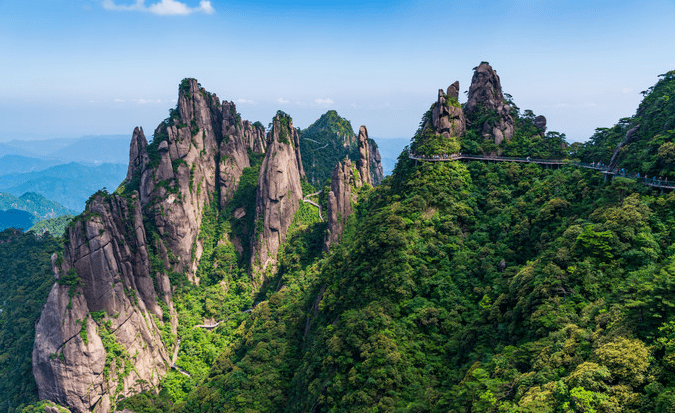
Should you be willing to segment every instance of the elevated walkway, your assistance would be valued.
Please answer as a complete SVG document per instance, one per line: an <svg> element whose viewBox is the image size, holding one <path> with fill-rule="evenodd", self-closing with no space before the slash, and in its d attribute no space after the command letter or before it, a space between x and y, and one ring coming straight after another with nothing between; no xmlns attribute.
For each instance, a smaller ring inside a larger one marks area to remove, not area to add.
<svg viewBox="0 0 675 413"><path fill-rule="evenodd" d="M425 162L445 162L467 160L490 162L504 162L531 163L549 166L560 166L567 165L595 170L605 175L605 180L608 177L618 176L639 181L641 183L647 186L664 190L671 190L675 189L675 182L670 182L656 178L641 177L638 173L632 173L623 169L619 170L614 170L601 163L587 163L575 162L564 159L542 159L526 157L510 157L491 155L471 155L458 153L458 154L426 156L415 154L408 152L409 159Z"/></svg>

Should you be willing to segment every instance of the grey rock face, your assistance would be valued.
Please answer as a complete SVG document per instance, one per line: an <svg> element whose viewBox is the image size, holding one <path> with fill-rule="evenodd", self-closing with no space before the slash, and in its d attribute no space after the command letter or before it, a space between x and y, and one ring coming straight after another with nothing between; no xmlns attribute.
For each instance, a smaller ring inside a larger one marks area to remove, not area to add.
<svg viewBox="0 0 675 413"><path fill-rule="evenodd" d="M360 172L356 170L349 159L346 157L343 163L339 163L333 171L331 182L331 189L328 195L327 214L328 229L324 241L324 250L328 251L331 246L339 241L344 230L344 224L347 218L352 212L352 203L356 201L356 196L352 194L352 188L359 186L361 181Z"/></svg>
<svg viewBox="0 0 675 413"><path fill-rule="evenodd" d="M432 110L431 125L427 125L425 129L431 127L436 134L442 135L447 138L454 137L460 137L464 135L466 128L466 122L463 111L457 100L459 89L459 84L457 81L448 87L448 94L444 93L443 89L439 89L437 101Z"/></svg>
<svg viewBox="0 0 675 413"><path fill-rule="evenodd" d="M468 100L464 108L466 115L471 119L485 111L493 116L497 119L493 121L487 120L482 127L482 133L485 139L494 139L495 144L499 144L504 140L509 140L513 137L514 131L514 121L510 113L511 109L509 105L504 102L504 98L499 77L488 63L482 62L475 70L469 90Z"/></svg>
<svg viewBox="0 0 675 413"><path fill-rule="evenodd" d="M345 158L343 162L338 164L333 171L331 182L331 189L328 195L327 216L328 227L324 242L324 250L328 251L331 245L339 242L344 230L345 221L353 211L352 205L356 202L356 195L351 188L359 188L367 183L372 185L374 181L371 172L371 158L369 157L371 145L365 126L361 126L359 136L359 159L355 168L349 159ZM380 177L382 175L380 163Z"/></svg>
<svg viewBox="0 0 675 413"><path fill-rule="evenodd" d="M256 222L260 222L263 226L257 228L252 241L252 250L251 265L258 282L262 282L263 272L269 268L273 273L276 269L276 257L280 246L285 240L286 234L299 207L299 203L302 197L302 189L300 181L304 176L299 149L299 137L297 131L293 126L291 118L287 115L278 114L274 119L268 142L267 152L261 166L256 197Z"/></svg>
<svg viewBox="0 0 675 413"><path fill-rule="evenodd" d="M220 143L222 139L224 122L222 107L216 96L205 91L194 79L183 81L180 88L177 111L178 117L171 118L169 123L161 123L155 131L155 140L162 139L158 146L159 166L149 165L142 172L140 192L141 207L151 216L163 242L158 248L171 251L177 259L171 263L165 257L165 263L180 273L185 271L190 279L195 282L194 275L203 249L197 237L204 208L210 205L221 177L218 174L218 161L221 150ZM231 179L237 183L240 176L235 176Z"/></svg>
<svg viewBox="0 0 675 413"><path fill-rule="evenodd" d="M384 177L383 166L382 167L381 156L379 150L376 144L373 139L368 139L368 152L370 156L369 163L371 178L373 185L377 187Z"/></svg>
<svg viewBox="0 0 675 413"><path fill-rule="evenodd" d="M250 166L247 149L254 150L248 146L247 141L251 136L255 136L254 132L260 132L256 129L253 129L248 121L242 122L236 112L236 108L233 102L223 102L222 106L223 120L222 128L224 136L220 144L220 162L219 169L220 203L222 209L230 200L237 188L243 169ZM263 152L265 148L260 148Z"/></svg>
<svg viewBox="0 0 675 413"><path fill-rule="evenodd" d="M136 176L140 176L141 172L148 161L147 150L147 141L144 135L142 128L136 127L133 132L130 147L128 171L126 179L127 181L131 181Z"/></svg>
<svg viewBox="0 0 675 413"><path fill-rule="evenodd" d="M370 172L370 156L369 149L370 145L366 125L361 125L359 132L358 142L359 146L359 159L357 162L357 167L360 174L360 182L356 185L360 186L367 183L372 186L373 182Z"/></svg>
<svg viewBox="0 0 675 413"><path fill-rule="evenodd" d="M247 146L247 148L256 153L264 154L267 146L267 137L263 126L258 124L252 124L248 121L246 119L243 123L244 140Z"/></svg>
<svg viewBox="0 0 675 413"><path fill-rule="evenodd" d="M458 99L459 95L459 83L460 82L456 81L454 83L450 85L447 89L447 96L450 98Z"/></svg>
<svg viewBox="0 0 675 413"><path fill-rule="evenodd" d="M163 274L155 274L160 291L156 290L151 273L141 207L137 197L129 199L114 195L106 197L98 195L91 202L84 213L69 230L69 242L65 247L63 259L55 260L54 269L57 279L77 275L80 280L77 286L54 284L37 325L33 353L33 370L41 399L48 399L67 406L77 412L94 411L107 413L117 396L126 396L143 390L136 385L139 381L153 387L165 373L169 355L160 339L159 324L163 314L157 300L161 297L169 303L172 295ZM117 360L106 365L106 354L111 343L121 344L125 351L117 368ZM125 374L125 365L132 363L135 368ZM121 391L116 390L121 381Z"/></svg>

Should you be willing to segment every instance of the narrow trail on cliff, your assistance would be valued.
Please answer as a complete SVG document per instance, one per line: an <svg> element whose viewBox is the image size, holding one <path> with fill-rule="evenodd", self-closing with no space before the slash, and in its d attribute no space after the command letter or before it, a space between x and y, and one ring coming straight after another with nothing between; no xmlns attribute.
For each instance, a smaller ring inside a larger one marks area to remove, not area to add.
<svg viewBox="0 0 675 413"><path fill-rule="evenodd" d="M319 212L319 217L321 222L325 222L324 221L322 214L322 209L321 205L309 199L311 197L320 195L323 191L324 190L319 190L319 191L307 195L303 197L302 201L310 204L313 205L318 208Z"/></svg>

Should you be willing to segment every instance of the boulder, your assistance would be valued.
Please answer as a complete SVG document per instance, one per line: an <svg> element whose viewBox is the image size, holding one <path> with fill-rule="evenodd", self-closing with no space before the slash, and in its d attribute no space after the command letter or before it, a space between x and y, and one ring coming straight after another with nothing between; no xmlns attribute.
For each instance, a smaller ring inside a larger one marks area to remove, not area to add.
<svg viewBox="0 0 675 413"><path fill-rule="evenodd" d="M540 130L542 134L546 131L546 126L547 122L546 118L542 115L540 115L534 118L534 126Z"/></svg>

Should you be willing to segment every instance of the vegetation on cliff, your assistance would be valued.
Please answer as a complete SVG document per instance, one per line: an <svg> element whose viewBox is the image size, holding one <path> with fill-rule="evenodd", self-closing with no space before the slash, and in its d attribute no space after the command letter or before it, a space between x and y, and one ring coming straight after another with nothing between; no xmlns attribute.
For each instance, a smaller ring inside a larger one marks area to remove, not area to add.
<svg viewBox="0 0 675 413"><path fill-rule="evenodd" d="M647 90L642 92L645 97L632 117L622 118L617 124L610 128L598 128L593 136L586 143L578 145L575 155L587 162L600 162L609 165L616 152L614 166L625 169L633 173L641 173L641 176L660 176L675 181L675 71L671 71L659 76L660 80Z"/></svg>
<svg viewBox="0 0 675 413"><path fill-rule="evenodd" d="M323 114L320 118L307 128L300 131L300 144L303 166L309 182L316 186L322 185L326 179L330 178L332 171L336 164L347 156L354 161L358 158L358 143L351 122L339 116L335 110L331 110Z"/></svg>

